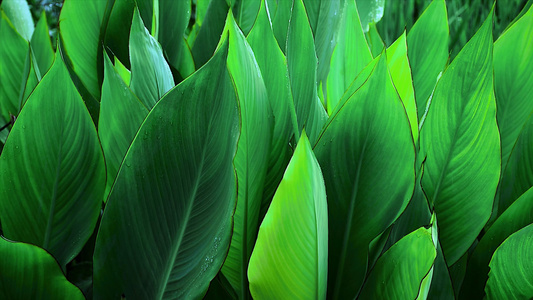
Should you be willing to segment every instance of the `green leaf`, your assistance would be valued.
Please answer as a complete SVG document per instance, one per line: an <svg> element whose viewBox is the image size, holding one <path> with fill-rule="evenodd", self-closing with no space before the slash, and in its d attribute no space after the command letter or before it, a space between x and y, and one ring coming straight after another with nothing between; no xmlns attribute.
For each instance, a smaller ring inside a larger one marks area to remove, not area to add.
<svg viewBox="0 0 533 300"><path fill-rule="evenodd" d="M121 77L128 87L130 85L131 79L131 73L117 57L115 56L114 58L115 70ZM104 82L105 80L105 75L104 77ZM105 67L104 70L105 72Z"/></svg>
<svg viewBox="0 0 533 300"><path fill-rule="evenodd" d="M324 175L328 197L329 241L329 278L328 297L335 299L350 299L356 296L363 282L366 273L368 250L370 242L392 224L406 207L413 192L415 179L415 156L413 142L406 114L388 73L385 58L382 57L365 83L343 103L339 105L331 116L314 149Z"/></svg>
<svg viewBox="0 0 533 300"><path fill-rule="evenodd" d="M31 48L37 62L39 73L41 78L48 70L51 66L53 62L54 58L54 53L51 42L49 34L49 29L48 25L45 11L43 11L39 20L36 27L32 37L30 43Z"/></svg>
<svg viewBox="0 0 533 300"><path fill-rule="evenodd" d="M61 58L57 57L52 67L31 95L16 121L2 152L0 160L0 217L4 234L8 239L31 243L49 251L63 267L78 254L92 233L99 215L105 184L105 176L104 161L96 131L89 114L69 75ZM14 196L18 201L12 201Z"/></svg>
<svg viewBox="0 0 533 300"><path fill-rule="evenodd" d="M225 43L210 62L163 97L146 118L125 157L110 195L98 234L94 254L94 299L115 299L124 294L126 298L135 297L147 299L185 299L202 297L224 261L231 236L232 216L235 207L236 191L235 175L232 163L239 135L238 107L230 77L226 68L227 43Z"/></svg>
<svg viewBox="0 0 533 300"><path fill-rule="evenodd" d="M444 0L433 0L415 23L407 35L408 55L411 68L417 106L418 118L420 121L426 110L426 104L437 82L438 75L443 71L448 60L448 54L449 34L446 4Z"/></svg>
<svg viewBox="0 0 533 300"><path fill-rule="evenodd" d="M385 0L356 0L357 5L359 9L359 13L361 20L362 27L365 32L369 31L369 25L373 23L374 24L380 21L383 15L385 4Z"/></svg>
<svg viewBox="0 0 533 300"><path fill-rule="evenodd" d="M405 110L409 120L414 141L418 141L418 127L417 110L414 91L411 74L411 70L407 54L406 34L404 32L387 50L387 61L391 76L396 89L405 108Z"/></svg>
<svg viewBox="0 0 533 300"><path fill-rule="evenodd" d="M293 7L293 1L284 1L274 0L268 0L267 2L269 6L269 13L271 17L273 31L279 46L284 53L286 53L287 39L288 29ZM271 4L276 6L276 10L274 11L270 9Z"/></svg>
<svg viewBox="0 0 533 300"><path fill-rule="evenodd" d="M17 116L21 108L20 98L22 97L21 87L26 82L27 72L25 66L28 55L29 47L28 43L24 38L19 35L3 11L0 10L0 37L2 41L0 44L0 64L3 66L0 69L0 109L1 115L6 122L10 120L10 114Z"/></svg>
<svg viewBox="0 0 533 300"><path fill-rule="evenodd" d="M228 15L225 32L227 31L229 43L228 58L228 70L236 90L240 108L241 133L234 162L237 174L238 188L238 196L234 219L234 228L229 252L223 267L222 271L241 299L247 298L249 292L246 271L253 246L256 240L259 222L259 217L268 162L272 131L272 114L267 93L261 73L252 51L243 34L235 22L231 12Z"/></svg>
<svg viewBox="0 0 533 300"><path fill-rule="evenodd" d="M290 137L295 133L298 135L298 130L294 106L290 89L286 59L278 45L274 36L266 10L265 1L262 1L261 7L256 21L247 38L263 77L270 105L272 109L274 117L274 124L271 147L269 153L269 163L262 208L263 216L274 193L277 188L292 154L289 144Z"/></svg>
<svg viewBox="0 0 533 300"><path fill-rule="evenodd" d="M427 155L422 180L422 186L439 219L440 240L447 264L451 266L466 252L489 219L500 174L500 158L499 135L495 117L496 109L493 90L492 65L492 11L484 24L458 55L442 76L433 95L425 123L421 130L421 151Z"/></svg>
<svg viewBox="0 0 533 300"><path fill-rule="evenodd" d="M196 67L198 68L207 62L212 57L217 45L219 39L223 31L226 18L229 8L225 0L211 0L204 19L197 36L195 39L191 49Z"/></svg>
<svg viewBox="0 0 533 300"><path fill-rule="evenodd" d="M62 7L59 21L61 25L60 36L64 50L72 64L72 69L79 78L84 86L95 99L100 99L100 91L101 75L99 76L99 70L98 57L102 51L102 46L103 36L101 36L101 27L106 21L104 17L106 13L107 1L66 0Z"/></svg>
<svg viewBox="0 0 533 300"><path fill-rule="evenodd" d="M317 76L316 78L317 59L311 29L307 17L305 8L301 0L294 0L291 19L288 31L287 44L287 61L292 92L298 123L298 128L300 132L305 127L309 135L309 139L313 144L317 139L319 133L326 121L327 115L317 95Z"/></svg>
<svg viewBox="0 0 533 300"><path fill-rule="evenodd" d="M375 24L371 23L369 29L366 33L366 37L373 57L377 57L383 50L385 48L385 44L380 35Z"/></svg>
<svg viewBox="0 0 533 300"><path fill-rule="evenodd" d="M428 281L431 281L432 268L436 255L436 250L432 238L431 230L422 227L404 237L396 243L380 257L368 277L358 299L417 299L422 282L429 273Z"/></svg>
<svg viewBox="0 0 533 300"><path fill-rule="evenodd" d="M336 35L338 42L333 51L329 73L327 79L327 109L329 114L331 114L344 93L357 76L372 59L372 55L370 51L363 32L359 18L356 5L354 1L346 1Z"/></svg>
<svg viewBox="0 0 533 300"><path fill-rule="evenodd" d="M533 253L531 250L533 246L533 224L518 231L505 240L495 252L491 260L490 265L491 269L485 290L488 300L495 299L529 299L533 298L533 279L532 275L533 265Z"/></svg>
<svg viewBox="0 0 533 300"><path fill-rule="evenodd" d="M135 5L135 0L115 0L110 14L105 33L104 40L105 47L109 50L107 54L112 54L120 60L127 68L131 68L129 53L129 42L130 32Z"/></svg>
<svg viewBox="0 0 533 300"><path fill-rule="evenodd" d="M160 45L149 33L145 27L137 9L135 8L130 35L131 82L130 86L132 90L149 110L162 98L164 94L174 86L174 80L170 68L165 59Z"/></svg>
<svg viewBox="0 0 533 300"><path fill-rule="evenodd" d="M325 299L327 282L328 232L328 218L325 186L320 167L314 155L304 130L290 162L260 228L258 238L253 251L249 266L248 275L250 282L250 290L254 299Z"/></svg>
<svg viewBox="0 0 533 300"><path fill-rule="evenodd" d="M235 20L239 26L245 36L249 33L257 17L262 0L236 0L231 8L235 16Z"/></svg>
<svg viewBox="0 0 533 300"><path fill-rule="evenodd" d="M132 92L117 72L106 54L104 54L104 80L102 88L102 95L99 122L98 126L99 130L98 132L106 160L107 180L105 198L106 200L124 157L139 128L149 111Z"/></svg>
<svg viewBox="0 0 533 300"><path fill-rule="evenodd" d="M477 245L468 262L467 271L461 292L461 298L467 299L482 298L484 293L483 289L487 280L489 272L489 263L493 254L503 241L513 233L526 226L533 223L533 215L530 214L533 209L533 188L531 188L514 202L491 226Z"/></svg>
<svg viewBox="0 0 533 300"><path fill-rule="evenodd" d="M27 1L23 0L3 0L1 6L1 7L8 18L12 23L17 32L27 41L31 40L34 30L34 24L33 19L31 15L30 9Z"/></svg>
<svg viewBox="0 0 533 300"><path fill-rule="evenodd" d="M82 293L76 286L68 282L54 258L44 250L34 245L9 241L0 236L0 268L2 271L2 276L0 276L0 297L3 299L32 299L85 299Z"/></svg>

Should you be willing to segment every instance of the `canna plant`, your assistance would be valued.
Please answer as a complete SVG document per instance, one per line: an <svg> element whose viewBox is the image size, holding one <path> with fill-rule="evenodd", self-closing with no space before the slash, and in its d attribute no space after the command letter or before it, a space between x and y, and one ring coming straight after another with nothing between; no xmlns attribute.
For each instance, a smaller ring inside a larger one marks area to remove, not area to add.
<svg viewBox="0 0 533 300"><path fill-rule="evenodd" d="M35 23L26 0L3 0L0 9L0 299L482 299L529 299L533 297L531 256L533 193L533 95L533 8L528 0L500 36L493 33L494 23L499 29L508 15L499 4L490 5L459 53L449 54L463 38L452 33L446 0L432 0L394 41L385 44L380 35L382 12L390 1L334 0L105 0L97 1L65 0L60 13L57 41L52 45L45 12Z"/></svg>

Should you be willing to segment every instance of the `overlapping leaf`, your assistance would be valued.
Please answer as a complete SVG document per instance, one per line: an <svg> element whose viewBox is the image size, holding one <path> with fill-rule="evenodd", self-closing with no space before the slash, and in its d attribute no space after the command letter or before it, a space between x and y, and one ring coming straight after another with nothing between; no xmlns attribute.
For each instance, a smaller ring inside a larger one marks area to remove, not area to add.
<svg viewBox="0 0 533 300"><path fill-rule="evenodd" d="M328 231L328 221L326 195L323 177L304 130L283 178L276 192L269 209L261 225L257 241L253 251L248 272L251 293L254 299L288 299L292 298L313 299L325 299L327 283Z"/></svg>
<svg viewBox="0 0 533 300"><path fill-rule="evenodd" d="M46 73L51 66L53 62L54 58L54 54L49 34L49 28L47 22L46 13L43 11L34 32L30 42L31 49L37 63L40 79Z"/></svg>

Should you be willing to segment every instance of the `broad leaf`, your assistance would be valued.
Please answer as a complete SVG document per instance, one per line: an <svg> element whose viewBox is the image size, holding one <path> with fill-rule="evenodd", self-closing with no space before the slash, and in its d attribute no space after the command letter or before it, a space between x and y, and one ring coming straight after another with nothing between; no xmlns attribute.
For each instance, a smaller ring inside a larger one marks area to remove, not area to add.
<svg viewBox="0 0 533 300"><path fill-rule="evenodd" d="M313 144L317 139L319 133L327 119L327 115L317 95L317 77L316 73L317 63L317 59L311 29L307 17L305 8L301 0L294 0L291 19L288 31L287 44L287 61L292 93L298 122L298 126L300 133L305 126L306 131L309 135L309 139Z"/></svg>
<svg viewBox="0 0 533 300"><path fill-rule="evenodd" d="M500 174L500 157L499 134L496 122L496 106L494 98L492 74L492 11L484 24L458 55L442 76L435 90L426 120L421 130L421 151L427 155L422 180L422 186L431 205L433 205L439 221L440 233L439 237L448 266L453 265L468 249L489 219Z"/></svg>
<svg viewBox="0 0 533 300"><path fill-rule="evenodd" d="M529 299L533 298L533 279L532 275L533 269L533 253L531 250L533 246L533 224L518 231L505 240L495 252L491 260L490 265L491 269L485 290L488 300L497 299Z"/></svg>
<svg viewBox="0 0 533 300"><path fill-rule="evenodd" d="M0 268L2 271L2 276L0 276L0 297L3 299L18 299L22 300L47 299L85 299L80 290L66 279L55 259L48 253L44 250L34 245L9 241L0 236Z"/></svg>
<svg viewBox="0 0 533 300"><path fill-rule="evenodd" d="M234 90L226 67L227 43L225 43L210 62L167 94L152 110L140 128L122 164L107 203L98 233L94 255L94 294L96 299L115 299L124 294L126 298L135 297L146 299L186 299L203 297L209 284L220 268L226 255L231 235L232 216L235 205L236 189L235 175L232 163L239 135L238 110Z"/></svg>
<svg viewBox="0 0 533 300"><path fill-rule="evenodd" d="M161 47L157 41L151 36L145 27L137 9L135 8L130 35L131 82L130 86L132 90L149 110L162 98L162 96L174 86L174 82L170 68L163 55Z"/></svg>
<svg viewBox="0 0 533 300"><path fill-rule="evenodd" d="M293 5L293 1L273 0L267 0L269 8L269 13L271 18L273 31L279 46L284 53L286 53L287 39L288 29L289 25L289 21L291 17ZM275 6L277 10L272 10L270 6Z"/></svg>
<svg viewBox="0 0 533 300"><path fill-rule="evenodd" d="M105 184L104 160L95 128L80 96L70 78L67 70L60 57L56 57L53 66L34 91L21 112L0 156L0 217L4 234L8 239L31 243L48 250L63 267L78 254L92 233L99 215Z"/></svg>
<svg viewBox="0 0 533 300"><path fill-rule="evenodd" d="M413 81L417 106L418 119L421 119L426 109L426 104L437 82L437 78L440 72L443 71L448 60L448 52L449 34L446 4L444 0L433 0L426 10L422 14L412 27L407 36L408 54L410 64L412 71Z"/></svg>
<svg viewBox="0 0 533 300"><path fill-rule="evenodd" d="M36 60L38 67L40 78L46 73L51 66L53 62L54 58L54 53L51 42L49 34L49 29L48 25L45 11L43 11L39 20L36 27L32 37L30 43L31 48Z"/></svg>
<svg viewBox="0 0 533 300"><path fill-rule="evenodd" d="M374 23L374 24L380 21L383 15L385 4L385 0L356 0L363 29L366 33L369 29L369 24Z"/></svg>
<svg viewBox="0 0 533 300"><path fill-rule="evenodd" d="M314 149L323 172L328 196L329 241L329 280L328 295L333 299L355 298L361 286L366 273L369 243L390 226L405 208L413 192L415 177L415 158L414 147L408 121L402 104L394 88L387 70L385 59L382 55L367 81L343 103L339 105L331 116Z"/></svg>
<svg viewBox="0 0 533 300"><path fill-rule="evenodd" d="M223 267L222 271L241 299L247 298L249 293L246 273L246 269L257 235L264 184L267 171L272 131L272 114L268 100L268 96L261 73L252 51L234 20L230 11L227 18L226 28L229 40L228 61L228 69L236 90L240 108L241 133L234 162L237 174L238 188L238 196L234 219L234 228L229 252Z"/></svg>
<svg viewBox="0 0 533 300"><path fill-rule="evenodd" d="M239 26L242 31L244 35L248 35L252 27L256 20L262 0L234 0L234 4L231 8L235 16L235 20Z"/></svg>
<svg viewBox="0 0 533 300"><path fill-rule="evenodd" d="M250 282L250 290L254 299L325 299L327 282L328 232L328 221L326 195L323 177L304 130L290 162L260 228L258 238L253 251L248 271L248 275Z"/></svg>
<svg viewBox="0 0 533 300"><path fill-rule="evenodd" d="M211 0L203 21L197 36L194 40L194 44L192 45L192 53L196 67L198 68L207 62L213 54L217 45L219 39L223 31L226 18L229 8L225 0Z"/></svg>
<svg viewBox="0 0 533 300"><path fill-rule="evenodd" d="M106 199L113 184L123 159L141 124L149 111L132 92L117 72L106 54L104 56L104 80L102 88L102 94L98 132L106 160L107 180L105 198Z"/></svg>
<svg viewBox="0 0 533 300"><path fill-rule="evenodd" d="M333 51L330 68L327 79L327 109L329 114L331 114L344 93L356 77L362 70L372 59L372 54L371 54L362 29L356 6L354 1L346 1L336 35L337 43Z"/></svg>
<svg viewBox="0 0 533 300"><path fill-rule="evenodd" d="M533 209L533 188L531 188L514 202L491 226L477 245L468 262L467 271L461 292L461 298L466 299L483 298L483 290L489 274L489 263L493 254L503 241L513 233L526 226L533 223L533 215L530 214Z"/></svg>
<svg viewBox="0 0 533 300"><path fill-rule="evenodd" d="M432 267L436 256L436 250L433 243L431 230L422 227L404 237L396 243L380 257L368 277L358 299L416 299L419 294L422 282L429 273L429 282L431 282ZM423 295L421 299L426 299Z"/></svg>
<svg viewBox="0 0 533 300"><path fill-rule="evenodd" d="M32 37L34 30L34 24L30 9L27 1L23 0L3 0L0 7L11 21L13 25L16 30L25 40L29 41Z"/></svg>

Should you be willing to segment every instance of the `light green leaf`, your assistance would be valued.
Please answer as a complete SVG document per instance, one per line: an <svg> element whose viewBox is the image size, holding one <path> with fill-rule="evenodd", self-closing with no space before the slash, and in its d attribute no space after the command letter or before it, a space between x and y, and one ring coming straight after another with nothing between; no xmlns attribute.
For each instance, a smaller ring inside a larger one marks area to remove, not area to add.
<svg viewBox="0 0 533 300"><path fill-rule="evenodd" d="M406 34L404 32L387 50L387 61L391 76L394 84L402 102L409 120L414 141L418 141L418 128L417 109L410 66L407 54Z"/></svg>
<svg viewBox="0 0 533 300"><path fill-rule="evenodd" d="M344 93L357 76L372 59L372 55L370 51L363 32L359 18L356 5L354 1L346 1L344 7L336 36L338 42L333 51L329 73L327 79L327 109L329 114L331 114Z"/></svg>
<svg viewBox="0 0 533 300"><path fill-rule="evenodd" d="M396 243L380 257L368 277L358 299L417 299L422 282L431 271L436 255L436 250L432 238L431 230L422 227L404 237Z"/></svg>
<svg viewBox="0 0 533 300"><path fill-rule="evenodd" d="M529 74L533 66L533 9L531 8L522 17L500 36L500 37L494 44L494 85L497 107L497 118L501 136L502 152L502 170L505 170L506 164L522 128L525 124L533 111L533 101L530 101L533 93L533 77Z"/></svg>
<svg viewBox="0 0 533 300"><path fill-rule="evenodd" d="M419 121L422 117L426 109L426 104L436 84L439 73L443 71L448 60L448 52L449 34L446 4L444 0L433 0L426 10L422 14L412 27L407 36L408 54L410 65L412 69L412 74L417 106L417 113Z"/></svg>
<svg viewBox="0 0 533 300"><path fill-rule="evenodd" d="M4 0L1 4L1 8L5 13L8 18L12 23L17 32L27 41L31 40L34 29L34 24L33 19L31 15L30 9L26 0Z"/></svg>
<svg viewBox="0 0 533 300"><path fill-rule="evenodd" d="M39 73L41 78L48 70L51 66L53 62L54 58L54 53L51 42L49 34L49 30L45 11L43 11L39 20L36 27L32 37L30 43L31 48L38 66Z"/></svg>
<svg viewBox="0 0 533 300"><path fill-rule="evenodd" d="M106 13L107 1L66 0L62 7L59 19L61 26L60 34L64 50L72 64L72 69L79 78L81 82L92 96L99 101L100 97L100 93L101 73L99 76L98 57L102 52L102 45L103 37L101 34L101 27L106 21L104 17Z"/></svg>
<svg viewBox="0 0 533 300"><path fill-rule="evenodd" d="M327 114L318 97L317 92L317 59L311 29L307 17L305 8L301 0L294 0L291 19L288 31L287 44L287 61L292 92L298 123L299 132L305 127L309 135L309 139L313 144L317 139L319 134L327 118Z"/></svg>
<svg viewBox="0 0 533 300"><path fill-rule="evenodd" d="M485 290L488 300L497 299L529 299L533 298L533 253L531 250L533 246L533 223L513 234L502 243L495 252L490 263L490 269L491 269Z"/></svg>
<svg viewBox="0 0 533 300"><path fill-rule="evenodd" d="M489 219L500 174L500 158L499 135L495 117L496 109L492 82L492 11L484 24L458 55L442 76L435 90L426 120L421 130L421 152L427 154L422 181L422 186L439 219L440 240L447 264L451 266L466 252Z"/></svg>
<svg viewBox="0 0 533 300"><path fill-rule="evenodd" d="M369 25L369 29L366 33L366 37L373 57L377 57L383 50L385 48L385 44L378 31L376 25L373 23Z"/></svg>
<svg viewBox="0 0 533 300"><path fill-rule="evenodd" d="M145 27L137 9L135 9L132 24L130 36L131 81L130 86L132 90L149 110L162 98L164 94L174 86L174 82L171 71L163 55L161 47L157 41L151 36Z"/></svg>
<svg viewBox="0 0 533 300"><path fill-rule="evenodd" d="M10 120L10 114L17 116L21 108L20 99L22 95L21 87L24 83L28 74L25 66L29 51L29 46L27 41L17 33L8 19L4 12L0 10L0 38L2 41L0 44L0 64L3 66L0 69L0 110L2 118L6 122Z"/></svg>
<svg viewBox="0 0 533 300"><path fill-rule="evenodd" d="M262 1L261 7L256 22L248 35L247 39L252 49L264 80L269 102L273 112L274 118L274 124L271 147L269 153L269 165L266 180L262 207L261 211L263 216L278 185L282 177L291 156L292 151L289 146L289 140L293 134L299 135L297 124L295 110L290 89L286 59L278 45L274 36L266 10L265 1Z"/></svg>
<svg viewBox="0 0 533 300"><path fill-rule="evenodd" d="M250 282L250 290L254 299L325 299L327 282L328 234L328 221L326 195L323 177L304 130L290 162L260 228L258 238L253 251L248 271L248 275Z"/></svg>
<svg viewBox="0 0 533 300"><path fill-rule="evenodd" d="M0 268L2 271L2 276L0 276L0 298L5 299L35 300L40 299L85 299L80 290L66 279L55 259L48 253L44 250L34 245L9 241L0 236Z"/></svg>
<svg viewBox="0 0 533 300"><path fill-rule="evenodd" d="M531 188L514 202L491 226L477 245L468 262L467 271L461 292L461 299L467 299L482 298L484 293L483 289L487 280L489 272L489 263L493 254L503 241L513 233L526 226L533 223L533 216L530 211L533 211L533 188Z"/></svg>
<svg viewBox="0 0 533 300"><path fill-rule="evenodd" d="M232 219L236 196L236 186L233 159L239 135L238 107L230 77L226 68L227 43L225 43L210 62L163 97L146 118L127 153L120 169L105 209L96 242L94 257L94 299L115 299L124 294L126 298L136 297L146 299L196 299L202 297L225 259L231 235Z"/></svg>
<svg viewBox="0 0 533 300"><path fill-rule="evenodd" d="M363 29L365 32L369 31L369 25L372 23L376 23L380 21L383 15L385 3L385 0L356 0Z"/></svg>
<svg viewBox="0 0 533 300"><path fill-rule="evenodd" d="M77 91L61 58L57 57L53 65L34 91L21 112L10 134L0 157L0 217L4 234L8 239L31 243L49 251L63 267L78 254L92 233L99 215L105 184L104 160L95 128L80 96ZM17 201L11 201L15 194Z"/></svg>
<svg viewBox="0 0 533 300"><path fill-rule="evenodd" d="M284 53L286 53L287 39L288 29L289 25L289 21L291 17L293 5L293 1L275 0L267 0L269 8L269 12L272 24L273 31L279 46ZM270 6L274 4L271 3L276 3L276 10L274 11L270 10Z"/></svg>
<svg viewBox="0 0 533 300"><path fill-rule="evenodd" d="M252 50L246 41L244 36L235 22L231 12L228 15L225 32L227 32L229 41L228 62L229 73L236 90L240 108L241 133L234 162L237 174L238 188L238 196L234 219L234 226L230 249L222 270L223 274L231 284L241 299L247 298L249 293L246 273L246 269L257 235L263 191L268 165L269 154L273 125L272 114L267 93L261 73Z"/></svg>
<svg viewBox="0 0 533 300"><path fill-rule="evenodd" d="M147 107L142 104L125 83L117 72L106 54L104 54L104 80L102 88L102 95L99 122L98 126L99 130L98 132L106 160L107 180L105 196L104 200L107 200L107 196L114 182L120 166L127 151L139 128L149 111Z"/></svg>
<svg viewBox="0 0 533 300"><path fill-rule="evenodd" d="M356 296L363 282L366 272L369 243L392 224L406 207L413 192L415 179L415 158L414 147L407 117L389 76L386 65L386 60L382 56L368 79L355 93L347 95L346 101L339 105L331 116L314 149L324 175L328 197L329 241L329 279L328 296L333 299L350 299Z"/></svg>
<svg viewBox="0 0 533 300"><path fill-rule="evenodd" d="M129 71L121 61L115 56L114 59L114 63L116 72L118 73L126 84L128 86L130 85L131 79L131 71ZM105 66L104 68L104 75L105 73ZM105 74L104 76L104 82L105 80Z"/></svg>

